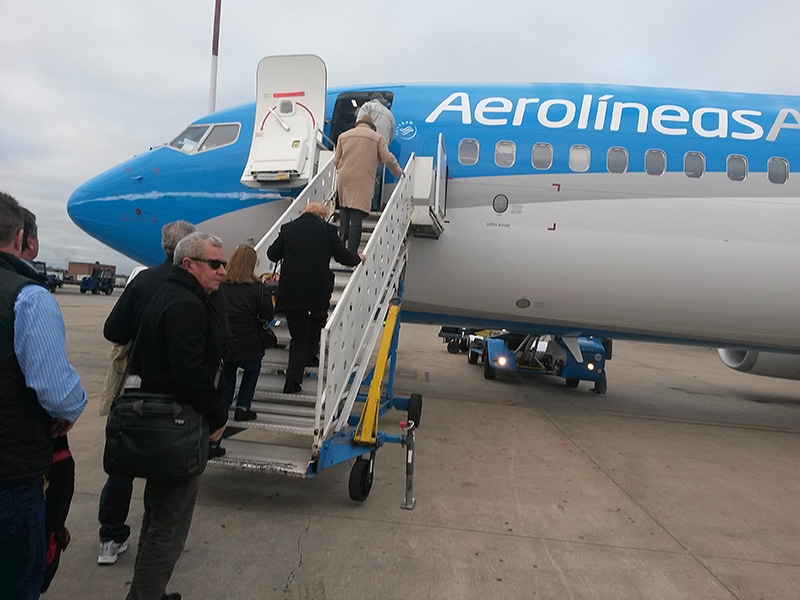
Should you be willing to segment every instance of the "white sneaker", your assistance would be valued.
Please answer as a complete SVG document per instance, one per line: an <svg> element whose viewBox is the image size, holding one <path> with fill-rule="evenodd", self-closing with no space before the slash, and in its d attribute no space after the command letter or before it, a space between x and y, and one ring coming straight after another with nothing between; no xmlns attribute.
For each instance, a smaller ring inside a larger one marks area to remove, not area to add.
<svg viewBox="0 0 800 600"><path fill-rule="evenodd" d="M125 552L128 548L128 542L117 543L112 540L104 543L100 542L99 551L97 562L102 565L108 565L115 564L118 559L118 555Z"/></svg>

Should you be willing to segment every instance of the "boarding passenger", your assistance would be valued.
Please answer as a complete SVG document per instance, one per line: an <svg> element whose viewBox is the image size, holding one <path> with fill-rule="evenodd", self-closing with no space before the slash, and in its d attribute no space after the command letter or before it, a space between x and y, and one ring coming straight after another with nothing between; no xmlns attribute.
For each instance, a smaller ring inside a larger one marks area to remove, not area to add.
<svg viewBox="0 0 800 600"><path fill-rule="evenodd" d="M17 201L8 194L0 193L0 380L0 515L0 599L34 600L39 598L44 577L46 556L45 495L46 482L54 454L53 438L65 436L86 406L87 398L78 376L66 357L64 324L59 307L48 290L29 278L30 267L20 259L23 243L23 214Z"/></svg>
<svg viewBox="0 0 800 600"><path fill-rule="evenodd" d="M195 226L187 221L180 220L169 223L162 228L162 245L166 258L161 265L142 271L128 284L105 321L104 336L114 344L111 351L111 362L104 387L100 411L101 415L107 415L114 397L124 383L120 380L125 375L130 346L138 331L145 308L155 293L166 280L172 268L175 247L182 238L195 231ZM133 477L118 475L109 475L100 496L98 518L100 522L98 564L105 565L116 564L119 554L127 551L130 528L126 523L133 489ZM132 367L132 373L138 375L138 367Z"/></svg>
<svg viewBox="0 0 800 600"><path fill-rule="evenodd" d="M257 418L257 414L251 409L251 404L258 379L265 350L258 332L260 318L268 322L272 320L274 313L272 298L266 291L265 287L254 274L257 256L253 246L241 245L235 248L229 259L227 271L221 287L225 297L228 321L231 333L230 347L224 362L223 374L225 379L224 398L228 408L232 404L238 370L242 369L243 373L237 396L234 418L237 421L248 421Z"/></svg>
<svg viewBox="0 0 800 600"><path fill-rule="evenodd" d="M155 293L144 313L141 326L131 352L133 362L140 365L141 392L175 394L180 402L190 404L208 420L211 441L220 440L227 420L227 412L219 387L224 344L224 333L220 323L224 316L218 313L208 295L217 290L225 274L225 260L221 239L209 234L196 232L182 238L175 249L174 264L165 282ZM161 480L147 477L144 493L144 511L133 578L127 600L141 600L180 599L180 594L164 594L176 562L182 553L191 524L200 476L178 480Z"/></svg>
<svg viewBox="0 0 800 600"><path fill-rule="evenodd" d="M388 147L391 143L393 139L395 128L395 119L391 111L388 106L388 102L384 95L379 92L374 92L371 96L370 100L362 105L356 114L356 122L365 116L369 116L374 124L377 132L383 137Z"/></svg>
<svg viewBox="0 0 800 600"><path fill-rule="evenodd" d="M326 208L321 203L309 203L298 218L282 226L278 237L267 251L267 256L274 262L283 261L276 302L276 311L285 313L291 338L284 393L290 394L302 391L301 385L305 366L318 366L321 331L325 324L333 288L333 274L329 267L331 258L344 265L354 266L364 261L364 255L346 249L337 235L336 228L325 220L328 216Z"/></svg>
<svg viewBox="0 0 800 600"><path fill-rule="evenodd" d="M376 132L376 128L371 118L367 114L358 119L355 127L339 136L334 157L334 163L338 173L338 190L340 209L340 235L348 250L353 253L357 252L360 243L363 218L369 214L375 187L375 174L379 163L385 163L395 176L400 177L405 174L396 159L389 150L383 137Z"/></svg>

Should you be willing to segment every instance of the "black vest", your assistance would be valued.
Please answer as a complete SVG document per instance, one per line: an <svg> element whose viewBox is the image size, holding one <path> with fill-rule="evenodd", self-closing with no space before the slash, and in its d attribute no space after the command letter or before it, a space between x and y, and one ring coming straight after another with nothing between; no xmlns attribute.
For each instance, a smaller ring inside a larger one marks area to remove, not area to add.
<svg viewBox="0 0 800 600"><path fill-rule="evenodd" d="M26 275L31 271L23 262L11 255L0 252L0 485L19 480L36 478L48 472L53 456L53 447L50 435L51 418L38 402L35 391L28 387L14 352L14 305L20 289L26 285L37 284Z"/></svg>

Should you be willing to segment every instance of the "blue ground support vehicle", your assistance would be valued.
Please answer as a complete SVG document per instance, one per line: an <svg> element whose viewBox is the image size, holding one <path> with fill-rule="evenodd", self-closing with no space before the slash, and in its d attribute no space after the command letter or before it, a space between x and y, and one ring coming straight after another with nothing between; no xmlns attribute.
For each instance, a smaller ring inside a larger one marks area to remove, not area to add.
<svg viewBox="0 0 800 600"><path fill-rule="evenodd" d="M598 338L587 337L565 338L558 336L525 334L502 330L486 332L482 335L471 335L467 358L469 364L478 364L482 359L484 366L484 378L495 379L498 371L518 371L554 375L564 378L568 387L577 387L582 380L598 383L604 380L606 354L602 341Z"/></svg>
<svg viewBox="0 0 800 600"><path fill-rule="evenodd" d="M113 272L109 269L93 268L91 276L84 277L81 281L80 286L80 292L83 294L88 291L95 295L102 292L109 296L113 292L114 284L114 279Z"/></svg>

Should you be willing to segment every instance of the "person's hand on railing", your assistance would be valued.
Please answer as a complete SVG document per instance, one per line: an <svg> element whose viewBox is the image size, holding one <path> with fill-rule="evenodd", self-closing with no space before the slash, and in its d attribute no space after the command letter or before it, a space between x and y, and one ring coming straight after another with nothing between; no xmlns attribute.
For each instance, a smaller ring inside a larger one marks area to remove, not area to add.
<svg viewBox="0 0 800 600"><path fill-rule="evenodd" d="M358 255L360 259L362 264L365 263L366 258L364 253L359 252Z"/></svg>

